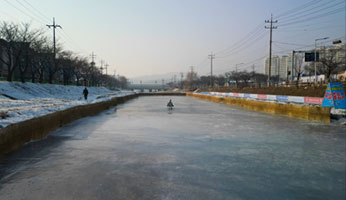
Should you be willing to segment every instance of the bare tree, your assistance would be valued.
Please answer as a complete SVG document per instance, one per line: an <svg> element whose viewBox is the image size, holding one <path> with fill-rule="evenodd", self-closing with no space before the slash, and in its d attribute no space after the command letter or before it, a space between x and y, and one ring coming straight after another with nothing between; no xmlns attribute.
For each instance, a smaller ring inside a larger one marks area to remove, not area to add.
<svg viewBox="0 0 346 200"><path fill-rule="evenodd" d="M267 83L268 76L264 74L256 73L255 72L252 78L254 82L254 83L258 85L258 87L261 87L263 83L265 86Z"/></svg>
<svg viewBox="0 0 346 200"><path fill-rule="evenodd" d="M296 84L298 87L299 83L301 76L304 72L305 67L303 67L303 61L304 60L300 59L299 58L297 55L298 59L295 59L295 62L294 67L296 68L294 68L297 75L297 79Z"/></svg>
<svg viewBox="0 0 346 200"><path fill-rule="evenodd" d="M25 23L19 24L0 22L0 67L4 66L7 67L7 80L11 82L13 78L20 78L22 82L25 82L29 70L31 77L31 81L35 82L38 77L40 84L46 80L52 84L55 77L66 85L72 83L80 86L80 80L83 79L89 82L91 86L103 85L110 88L121 87L126 88L127 84L127 78L121 75L118 79L113 76L105 75L93 64L88 63L87 58L78 57L69 51L63 51L59 43L57 46L57 52L58 58L55 66L53 51L51 43L41 31L37 30L31 30L30 25ZM4 73L1 67L0 72L2 74Z"/></svg>
<svg viewBox="0 0 346 200"><path fill-rule="evenodd" d="M324 57L321 58L320 61L322 64L322 65L320 69L320 73L325 75L326 81L329 82L330 82L330 78L331 74L340 72L341 71L345 71L346 69L346 62L345 57L338 58L337 55L337 49L333 49L327 51Z"/></svg>
<svg viewBox="0 0 346 200"><path fill-rule="evenodd" d="M187 72L185 81L186 85L186 86L191 88L195 87L198 80L198 76L196 72L192 70L194 69L192 68L191 67L191 71Z"/></svg>
<svg viewBox="0 0 346 200"><path fill-rule="evenodd" d="M226 78L225 75L220 75L216 77L215 78L216 84L219 86L224 86L226 82Z"/></svg>
<svg viewBox="0 0 346 200"><path fill-rule="evenodd" d="M31 44L35 43L38 39L43 33L41 31L37 30L30 30L30 24L21 24L20 29L17 40L20 45L16 45L17 48L16 51L21 52L18 56L20 60L17 62L19 71L20 71L20 77L22 82L25 82L26 74L30 64L31 53L33 53L33 51L31 51Z"/></svg>
<svg viewBox="0 0 346 200"><path fill-rule="evenodd" d="M33 83L35 82L36 78L38 78L40 83L44 82L43 81L45 68L47 68L49 64L49 60L52 58L51 50L48 46L49 42L46 36L42 35L38 37L32 42L31 43L31 48L29 52L29 58L31 77Z"/></svg>
<svg viewBox="0 0 346 200"><path fill-rule="evenodd" d="M72 82L71 78L72 78L74 70L73 59L73 53L70 51L64 51L58 54L57 63L60 74L61 72L62 77L62 81L64 85L68 85L71 81Z"/></svg>
<svg viewBox="0 0 346 200"><path fill-rule="evenodd" d="M3 47L5 56L0 56L0 62L2 62L7 68L7 81L12 81L13 73L16 67L15 62L16 59L14 47L15 46L19 30L19 26L12 23L2 22L0 25L0 35L1 41L0 45Z"/></svg>
<svg viewBox="0 0 346 200"><path fill-rule="evenodd" d="M238 77L239 75L240 81L241 79L245 87L248 86L248 82L249 82L252 76L252 73L250 73L246 71L241 71L243 72L239 72Z"/></svg>
<svg viewBox="0 0 346 200"><path fill-rule="evenodd" d="M236 87L240 86L239 85L240 80L241 80L239 72L235 71L233 71L225 73L225 75L229 81L234 81L236 83Z"/></svg>
<svg viewBox="0 0 346 200"><path fill-rule="evenodd" d="M82 77L83 79L83 72L84 68L88 68L89 66L88 62L86 58L76 57L74 61L73 74L75 77L77 87L79 84L80 86L80 81Z"/></svg>

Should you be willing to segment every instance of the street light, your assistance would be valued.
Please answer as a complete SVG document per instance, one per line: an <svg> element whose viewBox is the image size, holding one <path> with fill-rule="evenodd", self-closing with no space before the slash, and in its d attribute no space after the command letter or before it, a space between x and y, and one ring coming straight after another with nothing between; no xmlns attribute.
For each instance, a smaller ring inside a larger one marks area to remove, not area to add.
<svg viewBox="0 0 346 200"><path fill-rule="evenodd" d="M316 43L317 41L329 39L329 37L323 37L325 38L321 38L315 39L315 43L314 56L314 68L315 80L315 84L317 84L317 73L316 70L317 72L316 67L316 56L317 58L316 53Z"/></svg>

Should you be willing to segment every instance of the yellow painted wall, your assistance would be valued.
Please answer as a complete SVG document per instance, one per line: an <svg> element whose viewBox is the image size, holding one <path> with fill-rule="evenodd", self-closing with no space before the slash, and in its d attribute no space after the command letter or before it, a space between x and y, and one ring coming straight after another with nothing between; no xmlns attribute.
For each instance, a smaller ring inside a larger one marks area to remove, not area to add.
<svg viewBox="0 0 346 200"><path fill-rule="evenodd" d="M324 108L315 106L303 105L288 104L284 104L269 102L257 101L245 99L228 97L218 97L214 96L197 94L193 93L188 93L185 95L189 96L207 100L220 103L224 103L239 106L250 110L266 112L269 113L285 115L304 119L320 121L330 123L330 108Z"/></svg>

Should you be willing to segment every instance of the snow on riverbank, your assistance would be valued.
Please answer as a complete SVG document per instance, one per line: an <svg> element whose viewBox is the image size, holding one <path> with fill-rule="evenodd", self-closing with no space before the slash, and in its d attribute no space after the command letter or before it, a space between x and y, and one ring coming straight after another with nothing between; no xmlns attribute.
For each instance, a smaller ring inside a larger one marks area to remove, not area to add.
<svg viewBox="0 0 346 200"><path fill-rule="evenodd" d="M82 93L84 88L83 86L66 86L50 84L18 83L20 82L4 82L0 81L0 113L7 113L7 115L4 119L0 118L0 128L8 126L10 124L15 123L44 115L75 106L93 103L108 100L114 97L124 96L132 94L134 92L126 91L115 91L102 87L87 87L89 92L88 99L89 100L85 101Z"/></svg>

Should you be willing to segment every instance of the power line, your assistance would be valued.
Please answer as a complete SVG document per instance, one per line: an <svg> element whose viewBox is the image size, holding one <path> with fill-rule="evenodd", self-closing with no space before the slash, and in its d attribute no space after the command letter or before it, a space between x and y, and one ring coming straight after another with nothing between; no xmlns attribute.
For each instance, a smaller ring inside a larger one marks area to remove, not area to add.
<svg viewBox="0 0 346 200"><path fill-rule="evenodd" d="M45 24L45 23L43 20L42 22L40 18L36 19L38 18L35 17L29 14L16 6L8 1L9 0L4 0L5 2L20 12L24 14L33 20L34 20L40 23Z"/></svg>
<svg viewBox="0 0 346 200"><path fill-rule="evenodd" d="M40 15L47 20L51 19L45 15L33 6L28 2L26 0L22 0L33 9Z"/></svg>
<svg viewBox="0 0 346 200"><path fill-rule="evenodd" d="M21 2L18 0L15 1L18 3L31 14L32 14L36 17L41 20L42 17L33 12L31 12L31 9L30 9ZM51 21L49 20L44 19L46 20L45 23ZM43 18L42 21L44 21Z"/></svg>
<svg viewBox="0 0 346 200"><path fill-rule="evenodd" d="M327 9L336 6L334 5L329 5L334 1L335 3L335 0L330 0L332 1L329 1L319 5L319 2L315 4L310 5L303 7L304 6L300 7L303 9L299 12L292 12L284 17L280 17L276 18L281 20L279 21L283 21L291 19L289 18L294 18L298 17L303 14L304 15L309 15L308 12L312 11L312 13L316 13L314 12L319 11ZM337 2L338 5L341 2ZM325 7L326 6L328 7ZM319 10L316 10L317 9Z"/></svg>
<svg viewBox="0 0 346 200"><path fill-rule="evenodd" d="M313 0L311 1L310 1L304 4L291 9L281 14L279 14L277 15L277 19L278 19L284 16L289 15L298 11L306 8L306 6L308 6L315 2L316 3L320 2L322 0Z"/></svg>
<svg viewBox="0 0 346 200"><path fill-rule="evenodd" d="M303 19L304 20L298 20L290 22L285 22L287 23L280 24L280 27L287 26L293 24L303 23L308 21L313 20L327 16L328 16L339 13L340 12L345 11L345 7L344 7L331 11L327 11L329 12L323 13L318 15Z"/></svg>
<svg viewBox="0 0 346 200"><path fill-rule="evenodd" d="M326 44L338 39L342 39L345 38L346 40L345 36L341 36L343 37L339 37L332 39L323 41L323 42L320 43L322 44ZM309 47L313 47L312 48L316 45L312 44L307 45L296 48L295 49L295 50L299 50L304 49ZM288 53L292 51L292 49L288 49L290 50L287 50L275 52L276 54L283 53Z"/></svg>
<svg viewBox="0 0 346 200"><path fill-rule="evenodd" d="M216 53L216 54L220 54L224 52L229 50L233 51L234 48L238 48L236 47L239 46L242 42L247 41L248 41L248 38L250 38L258 33L258 31L264 30L260 28L264 25L263 24L262 22L261 24L257 25L254 29L247 34L241 39L232 45L224 49L217 52Z"/></svg>
<svg viewBox="0 0 346 200"><path fill-rule="evenodd" d="M292 43L280 42L276 41L272 41L273 43L284 44L298 46L304 46L307 44L302 44Z"/></svg>
<svg viewBox="0 0 346 200"><path fill-rule="evenodd" d="M72 37L69 36L64 29L58 29L58 33L59 32L61 36L65 38L65 40L70 41L70 43L72 43L74 47L76 47L79 51L84 53L85 55L88 51L85 50L78 45L72 38Z"/></svg>
<svg viewBox="0 0 346 200"><path fill-rule="evenodd" d="M327 7L323 7L318 10L308 13L304 12L305 13L301 13L304 15L295 15L287 19L282 19L281 21L285 22L285 23L306 17L306 16L310 16L317 13L321 13L321 11L325 11L329 9L330 8L332 8L339 5L340 4L344 4L344 2L338 2L335 4L331 5Z"/></svg>
<svg viewBox="0 0 346 200"><path fill-rule="evenodd" d="M249 47L255 44L260 41L266 36L266 32L264 30L263 33L256 38L253 39L253 43L252 41L248 41L251 42L245 46L243 46L235 52L233 52L229 54L222 56L217 56L217 58L225 58L230 56L233 55L237 54ZM245 42L244 44L246 44Z"/></svg>

